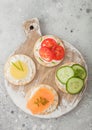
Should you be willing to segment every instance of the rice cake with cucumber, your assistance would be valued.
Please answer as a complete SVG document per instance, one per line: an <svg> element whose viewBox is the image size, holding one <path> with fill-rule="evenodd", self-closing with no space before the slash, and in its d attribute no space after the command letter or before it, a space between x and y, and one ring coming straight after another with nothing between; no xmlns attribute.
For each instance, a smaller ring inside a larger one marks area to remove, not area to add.
<svg viewBox="0 0 92 130"><path fill-rule="evenodd" d="M60 90L66 93L72 94L76 94L80 92L82 91L80 90L82 90L85 83L85 79L87 75L86 69L82 66L82 65L71 62L72 63L68 63L59 67L56 72L55 77L55 79L56 83Z"/></svg>

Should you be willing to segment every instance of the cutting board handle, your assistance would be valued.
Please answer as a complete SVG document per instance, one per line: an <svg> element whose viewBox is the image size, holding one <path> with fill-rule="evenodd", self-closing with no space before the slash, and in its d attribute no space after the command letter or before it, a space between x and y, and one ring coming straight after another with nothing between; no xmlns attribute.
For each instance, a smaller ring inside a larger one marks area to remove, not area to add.
<svg viewBox="0 0 92 130"><path fill-rule="evenodd" d="M24 29L25 32L27 37L29 38L32 37L33 34L34 36L34 32L37 32L41 37L41 32L39 24L39 20L36 18L32 18L32 19L25 22L24 23L23 25Z"/></svg>

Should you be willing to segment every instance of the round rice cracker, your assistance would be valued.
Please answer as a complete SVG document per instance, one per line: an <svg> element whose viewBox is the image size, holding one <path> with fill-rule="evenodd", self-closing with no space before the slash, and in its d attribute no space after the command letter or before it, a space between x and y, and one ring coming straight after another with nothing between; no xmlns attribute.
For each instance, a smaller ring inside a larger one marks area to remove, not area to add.
<svg viewBox="0 0 92 130"><path fill-rule="evenodd" d="M30 89L27 93L25 99L26 97L27 102L35 93L35 92L41 88L45 87L46 88L50 90L54 95L54 101L53 102L46 110L39 114L37 115L46 115L53 112L57 107L58 106L59 98L57 93L55 89L52 87L46 84L40 84L38 85L30 88ZM29 111L30 111L30 110L29 109Z"/></svg>
<svg viewBox="0 0 92 130"><path fill-rule="evenodd" d="M53 39L60 45L64 48L65 51L64 45L63 41L58 38L58 37L51 35L47 35L40 37L35 44L34 49L34 56L39 63L44 66L48 67L52 67L57 65L62 62L64 58L63 56L63 59L59 60L53 60L50 62L48 62L41 58L40 53L39 55L39 50L41 47L41 45L42 41L48 38L52 38Z"/></svg>
<svg viewBox="0 0 92 130"><path fill-rule="evenodd" d="M10 56L6 64L5 63L4 72L5 77L11 84L16 85L25 85L32 81L36 73L36 67L34 61L28 56L21 54L16 54L18 55L14 55ZM19 60L22 61L28 65L28 73L27 77L23 79L18 79L20 80L13 78L14 77L10 74L10 70L11 62L15 62Z"/></svg>

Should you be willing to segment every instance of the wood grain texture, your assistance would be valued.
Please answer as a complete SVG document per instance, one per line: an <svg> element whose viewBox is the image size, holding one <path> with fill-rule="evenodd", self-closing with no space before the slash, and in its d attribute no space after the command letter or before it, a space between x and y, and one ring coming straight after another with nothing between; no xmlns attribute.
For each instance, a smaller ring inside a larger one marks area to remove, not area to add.
<svg viewBox="0 0 92 130"><path fill-rule="evenodd" d="M5 81L7 90L13 101L17 106L27 113L32 114L29 110L26 109L26 102L27 102L25 98L26 94L30 89L33 85L34 86L38 84L47 84L53 87L54 87L57 92L59 96L59 104L56 110L53 112L47 115L34 115L41 118L55 118L67 113L68 112L72 110L79 102L82 97L87 85L86 84L87 80L85 83L85 84L84 88L80 94L74 95L66 94L60 91L57 86L55 82L55 72L58 67L68 62L73 62L78 63L82 65L87 69L87 66L81 54L77 49L67 42L63 40L65 48L65 52L66 52L65 58L58 66L52 67L51 68L45 67L39 64L34 57L33 52L33 48L36 41L41 35L39 24L38 20L36 19L32 19L32 20L25 22L24 26L24 30L25 30L27 36L27 40L13 53L16 54L24 54L29 56L32 58L36 65L37 72L35 77L34 80L25 86L15 86L11 84L6 80ZM30 30L30 25L33 25L34 27L34 29L32 30Z"/></svg>

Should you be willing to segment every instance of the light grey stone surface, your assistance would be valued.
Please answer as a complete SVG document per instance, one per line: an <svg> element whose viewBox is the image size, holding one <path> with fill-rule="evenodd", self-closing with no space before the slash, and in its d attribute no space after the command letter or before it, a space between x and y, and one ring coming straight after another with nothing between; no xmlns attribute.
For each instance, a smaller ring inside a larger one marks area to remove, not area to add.
<svg viewBox="0 0 92 130"><path fill-rule="evenodd" d="M0 0L0 130L92 130L92 0ZM59 36L59 37L64 39L74 45L83 55L87 63L89 70L88 87L85 93L83 98L77 107L71 112L57 119L49 119L47 120L43 119L35 118L29 115L28 115L15 106L15 105L10 98L5 88L3 72L4 63L5 63L8 57L14 50L17 46L23 42L26 38L22 28L22 23L27 20L32 18L34 17L38 17L40 21L40 23L42 34L53 34Z"/></svg>

